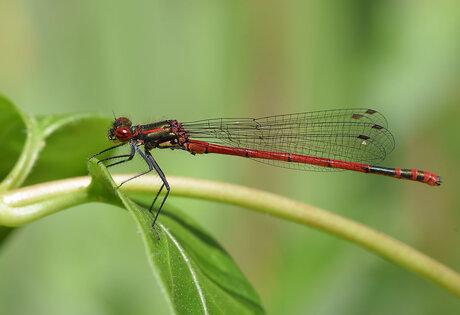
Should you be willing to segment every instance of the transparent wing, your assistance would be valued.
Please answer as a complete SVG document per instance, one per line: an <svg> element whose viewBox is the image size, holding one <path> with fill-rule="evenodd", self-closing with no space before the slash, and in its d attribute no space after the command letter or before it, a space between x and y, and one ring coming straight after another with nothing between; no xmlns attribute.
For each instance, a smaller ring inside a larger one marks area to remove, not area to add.
<svg viewBox="0 0 460 315"><path fill-rule="evenodd" d="M260 118L227 118L203 120L182 124L191 139L209 142L214 144L273 152L280 152L368 164L379 164L394 148L394 138L388 130L386 120L383 115L374 110L366 109L342 109L272 116ZM325 168L311 165L263 159L254 159L260 162L276 166L296 169L329 171L337 169Z"/></svg>

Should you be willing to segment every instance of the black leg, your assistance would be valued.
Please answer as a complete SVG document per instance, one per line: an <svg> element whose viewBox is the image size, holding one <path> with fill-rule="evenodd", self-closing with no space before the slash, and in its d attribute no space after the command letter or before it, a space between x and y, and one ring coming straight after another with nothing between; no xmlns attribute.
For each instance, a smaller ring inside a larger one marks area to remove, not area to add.
<svg viewBox="0 0 460 315"><path fill-rule="evenodd" d="M152 171L154 167L149 159L139 148L139 147L134 144L132 144L132 149L133 147L146 162L149 168L149 169L130 178L129 178L121 183L118 187L122 186L125 183L131 180L143 175Z"/></svg>
<svg viewBox="0 0 460 315"><path fill-rule="evenodd" d="M114 159L119 158L123 158L127 157L127 159L122 160L105 166L108 167L106 168L116 165L129 161L134 157L135 153L135 145L134 143L130 143L131 150L130 154L127 154L109 157L101 160L97 163L101 163L105 161Z"/></svg>
<svg viewBox="0 0 460 315"><path fill-rule="evenodd" d="M153 207L157 199L165 185L164 183L163 183L156 195L149 209L150 212L152 212Z"/></svg>
<svg viewBox="0 0 460 315"><path fill-rule="evenodd" d="M126 144L127 143L122 143L114 146L101 151L95 154L88 158L90 159L87 160L91 160L92 158L97 156L103 153L116 148L122 146Z"/></svg>
<svg viewBox="0 0 460 315"><path fill-rule="evenodd" d="M160 239L160 237L155 227L155 223L168 196L170 191L170 187L168 183L164 174L154 159L150 152L146 150L145 154L150 160L154 169L160 177L163 182L163 184L157 194L149 210L152 211L153 204L154 204L159 194L163 188L164 186L166 189L166 193L155 216L152 224L152 228L154 229L157 234L159 239Z"/></svg>
<svg viewBox="0 0 460 315"><path fill-rule="evenodd" d="M125 183L150 172L154 169L157 173L163 182L163 183L156 195L149 209L150 212L152 212L153 206L160 194L163 188L166 188L167 191L162 201L158 210L155 215L152 225L152 227L160 240L160 235L155 227L155 223L168 196L170 191L170 187L168 183L164 174L148 150L145 150L145 153L140 150L138 146L134 143L130 142L131 149L131 153L126 155L122 155L110 157L99 161L101 162L117 158L127 157L127 159L105 166L108 167L112 166L131 160L137 151L147 164L149 169L130 178L122 182L118 187L122 186ZM125 144L123 143L100 152L92 156L91 158L109 150L110 150Z"/></svg>

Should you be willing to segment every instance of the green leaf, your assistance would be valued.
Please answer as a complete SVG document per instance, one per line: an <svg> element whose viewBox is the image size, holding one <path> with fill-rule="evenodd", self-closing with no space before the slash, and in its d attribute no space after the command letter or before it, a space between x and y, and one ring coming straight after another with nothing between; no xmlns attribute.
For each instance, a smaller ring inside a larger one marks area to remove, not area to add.
<svg viewBox="0 0 460 315"><path fill-rule="evenodd" d="M0 94L0 124L2 127L2 138L4 139L0 153L0 194L9 187L1 183L5 183L4 179L10 174L20 155L23 149L26 136L26 122L23 113L11 102L7 98ZM0 226L0 245L2 245L14 229L10 227Z"/></svg>
<svg viewBox="0 0 460 315"><path fill-rule="evenodd" d="M46 141L46 145L43 149L31 172L28 176L23 185L29 185L41 182L79 176L87 175L87 161L90 156L105 148L110 145L106 137L107 129L111 124L112 120L110 117L97 116L93 114L74 114L70 115L52 116L41 117L37 118L39 128Z"/></svg>
<svg viewBox="0 0 460 315"><path fill-rule="evenodd" d="M0 94L0 124L2 127L2 147L0 151L0 180L2 180L8 175L20 156L26 137L26 124L20 111L6 98Z"/></svg>
<svg viewBox="0 0 460 315"><path fill-rule="evenodd" d="M155 274L159 280L161 285L174 312L179 314L202 313L226 313L245 314L264 313L260 299L256 293L233 260L217 242L194 222L186 216L178 211L170 208L164 209L156 226L160 236L160 240L151 225L153 216L146 207L137 204L120 192L105 167L97 166L97 160L93 159L89 164L90 172L93 178L89 194L102 201L112 200L115 204L122 203L135 219L142 234L148 259Z"/></svg>
<svg viewBox="0 0 460 315"><path fill-rule="evenodd" d="M110 125L111 119L107 117L93 114L79 114L47 116L37 118L23 113L8 100L0 94L0 122L2 126L2 135L5 140L0 153L0 178L4 180L0 185L0 191L13 189L25 185L87 174L86 162L88 157L107 146L107 138L99 136L106 133L106 128Z"/></svg>
<svg viewBox="0 0 460 315"><path fill-rule="evenodd" d="M4 240L6 240L8 236L14 229L14 228L4 226L0 226L0 244L2 244Z"/></svg>
<svg viewBox="0 0 460 315"><path fill-rule="evenodd" d="M106 117L90 114L81 114L54 116L47 116L38 118L24 113L5 97L0 94L0 123L2 127L2 136L4 140L0 152L0 193L22 186L58 179L87 174L87 168L86 164L87 158L107 145L105 137L93 137L105 133L105 129L110 125L111 119ZM0 232L0 243L6 239L12 229L4 227Z"/></svg>

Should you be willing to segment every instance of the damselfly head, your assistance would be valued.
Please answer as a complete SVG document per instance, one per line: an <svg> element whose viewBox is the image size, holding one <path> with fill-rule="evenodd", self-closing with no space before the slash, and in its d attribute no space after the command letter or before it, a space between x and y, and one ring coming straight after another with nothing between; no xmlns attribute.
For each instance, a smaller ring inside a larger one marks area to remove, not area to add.
<svg viewBox="0 0 460 315"><path fill-rule="evenodd" d="M116 119L115 120L111 129L109 129L108 134L108 138L109 140L117 142L118 141L122 142L126 142L130 140L132 136L132 131L131 129L132 123L128 118L124 117L120 117Z"/></svg>

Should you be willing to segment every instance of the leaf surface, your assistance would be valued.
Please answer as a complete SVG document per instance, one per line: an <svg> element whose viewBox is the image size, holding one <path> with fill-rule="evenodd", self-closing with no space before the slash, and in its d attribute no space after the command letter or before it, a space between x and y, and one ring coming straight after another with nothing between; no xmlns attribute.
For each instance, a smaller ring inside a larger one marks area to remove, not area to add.
<svg viewBox="0 0 460 315"><path fill-rule="evenodd" d="M179 211L169 208L163 210L156 225L160 239L152 228L153 214L149 213L148 208L138 204L121 193L105 168L101 166L93 159L89 164L90 172L93 177L90 193L97 197L105 200L118 199L117 204L123 205L132 215L137 223L144 242L147 256L154 273L159 280L171 306L175 313L184 314L196 313L203 314L225 313L244 314L264 313L259 297L239 268L225 250L209 235L192 220Z"/></svg>

